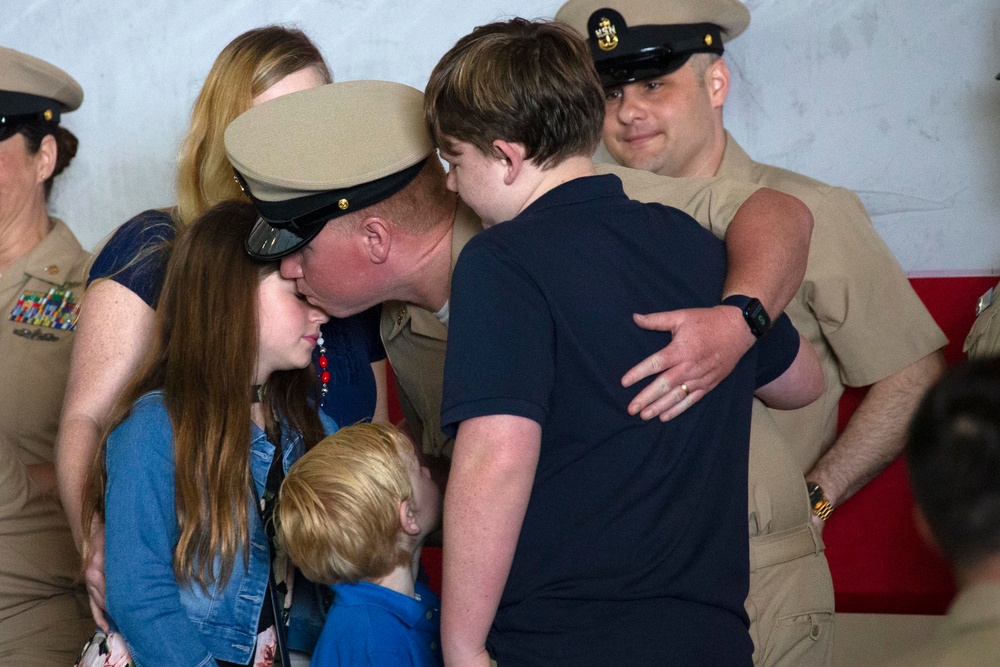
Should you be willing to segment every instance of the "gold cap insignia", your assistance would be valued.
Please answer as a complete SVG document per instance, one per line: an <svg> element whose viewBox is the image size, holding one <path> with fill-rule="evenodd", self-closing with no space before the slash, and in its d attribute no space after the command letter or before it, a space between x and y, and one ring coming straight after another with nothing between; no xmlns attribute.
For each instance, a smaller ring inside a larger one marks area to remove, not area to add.
<svg viewBox="0 0 1000 667"><path fill-rule="evenodd" d="M53 117L53 113L51 109L46 109L43 113L43 117L45 121L51 121Z"/></svg>
<svg viewBox="0 0 1000 667"><path fill-rule="evenodd" d="M713 42L713 39L711 34L706 34L704 40L705 45L707 46L711 46Z"/></svg>
<svg viewBox="0 0 1000 667"><path fill-rule="evenodd" d="M598 27L594 32L599 47L605 51L610 51L614 49L618 46L619 40L615 26L611 22L608 18L602 17L599 22Z"/></svg>
<svg viewBox="0 0 1000 667"><path fill-rule="evenodd" d="M338 202L338 207L342 210L347 210L349 206L349 203L347 199L340 199Z"/></svg>

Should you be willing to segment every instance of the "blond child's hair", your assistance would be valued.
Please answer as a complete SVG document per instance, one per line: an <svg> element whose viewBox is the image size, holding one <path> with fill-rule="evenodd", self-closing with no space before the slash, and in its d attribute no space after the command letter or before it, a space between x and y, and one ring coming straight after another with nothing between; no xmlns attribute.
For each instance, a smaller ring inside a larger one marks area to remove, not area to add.
<svg viewBox="0 0 1000 667"><path fill-rule="evenodd" d="M291 467L282 485L277 506L277 535L287 554L309 580L323 584L350 583L383 577L400 565L408 563L413 555L401 544L400 505L414 494L407 468L416 455L411 442L399 429L384 423L362 423L343 428L320 442Z"/></svg>

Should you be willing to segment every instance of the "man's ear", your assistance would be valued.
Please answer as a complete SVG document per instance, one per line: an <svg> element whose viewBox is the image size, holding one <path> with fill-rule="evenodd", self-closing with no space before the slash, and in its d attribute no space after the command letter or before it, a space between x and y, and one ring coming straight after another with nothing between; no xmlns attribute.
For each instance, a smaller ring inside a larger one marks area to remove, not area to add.
<svg viewBox="0 0 1000 667"><path fill-rule="evenodd" d="M421 528L413 511L409 500L405 500L400 503L399 514L400 526L404 533L410 536L416 536L420 534Z"/></svg>
<svg viewBox="0 0 1000 667"><path fill-rule="evenodd" d="M376 216L368 216L361 221L359 228L365 253L372 262L376 264L384 263L388 259L392 241L392 226L383 218Z"/></svg>
<svg viewBox="0 0 1000 667"><path fill-rule="evenodd" d="M495 140L492 145L497 157L503 164L504 170L504 181L505 185L511 185L516 179L520 173L525 161L525 149L523 145L519 143L515 143L502 140Z"/></svg>
<svg viewBox="0 0 1000 667"><path fill-rule="evenodd" d="M706 69L705 76L705 81L712 108L721 108L727 98L730 85L730 74L725 59L719 58Z"/></svg>
<svg viewBox="0 0 1000 667"><path fill-rule="evenodd" d="M44 183L52 174L56 166L58 150L58 146L54 136L50 134L43 136L38 151L34 157L36 165L36 174L37 182Z"/></svg>

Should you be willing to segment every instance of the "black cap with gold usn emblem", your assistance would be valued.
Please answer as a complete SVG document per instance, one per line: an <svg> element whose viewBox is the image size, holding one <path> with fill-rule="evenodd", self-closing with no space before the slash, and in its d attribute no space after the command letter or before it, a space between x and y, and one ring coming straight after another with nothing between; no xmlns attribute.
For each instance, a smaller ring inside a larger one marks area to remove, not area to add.
<svg viewBox="0 0 1000 667"><path fill-rule="evenodd" d="M740 0L570 0L560 8L555 18L570 25L586 37L603 85L609 87L669 74L684 65L692 54L702 52L723 54L723 42L734 38L745 30L750 20L749 12Z"/></svg>
<svg viewBox="0 0 1000 667"><path fill-rule="evenodd" d="M58 125L62 113L75 110L82 104L83 91L80 85L64 71L42 60L6 47L0 47L0 139L5 139L15 133L19 127L29 122L39 122Z"/></svg>
<svg viewBox="0 0 1000 667"><path fill-rule="evenodd" d="M399 192L417 175L434 148L423 117L423 93L409 86L385 81L354 81L334 83L280 97L246 111L226 127L225 148L241 185L261 216L245 243L248 253L259 260L274 260L289 254L308 244L329 220L369 207Z"/></svg>

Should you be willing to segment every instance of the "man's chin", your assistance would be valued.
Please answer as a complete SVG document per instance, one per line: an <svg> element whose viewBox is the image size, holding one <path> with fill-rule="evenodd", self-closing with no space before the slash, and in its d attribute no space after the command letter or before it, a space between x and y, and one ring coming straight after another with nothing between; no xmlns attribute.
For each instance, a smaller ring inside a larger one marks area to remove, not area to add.
<svg viewBox="0 0 1000 667"><path fill-rule="evenodd" d="M328 303L312 297L307 297L307 302L316 307L320 308L330 316L335 318L342 319L347 318L367 310L366 306L347 306Z"/></svg>

